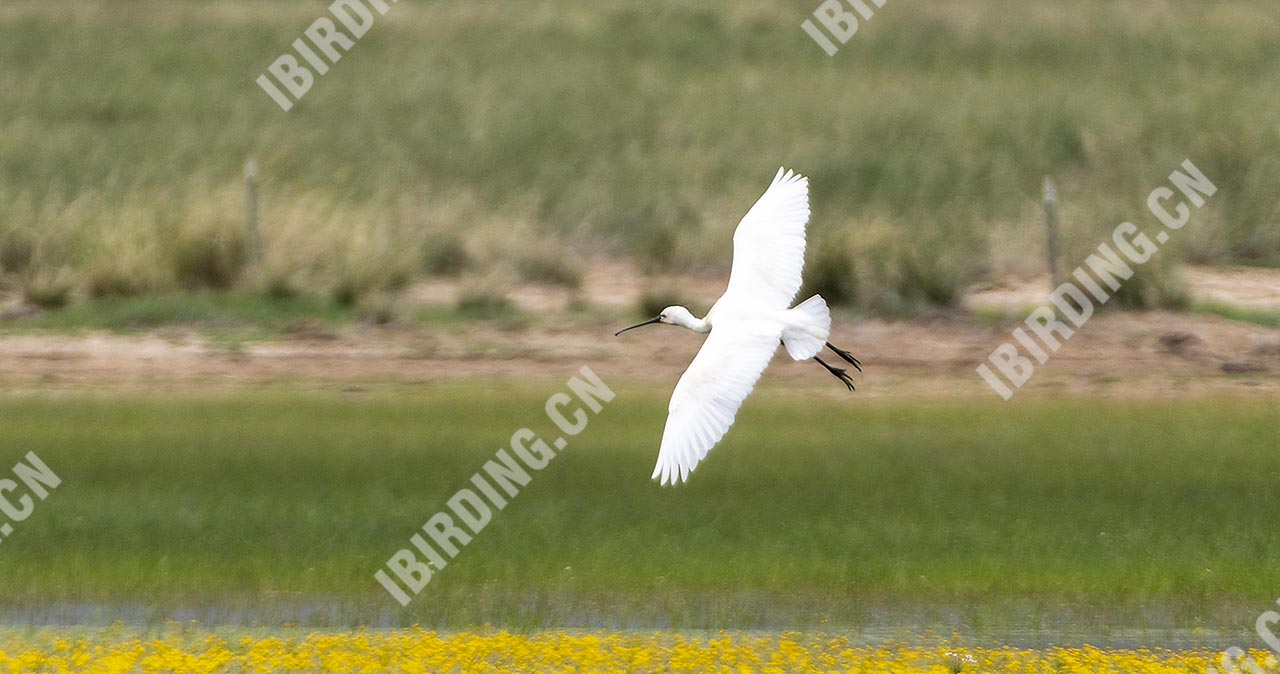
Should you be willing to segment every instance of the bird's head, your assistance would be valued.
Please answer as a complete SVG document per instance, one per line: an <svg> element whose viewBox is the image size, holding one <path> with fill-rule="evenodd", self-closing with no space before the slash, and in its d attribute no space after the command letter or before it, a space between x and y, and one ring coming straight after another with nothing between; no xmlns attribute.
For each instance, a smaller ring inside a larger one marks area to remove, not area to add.
<svg viewBox="0 0 1280 674"><path fill-rule="evenodd" d="M674 305L665 308L655 317L640 323L623 329L615 333L615 337L629 330L649 325L660 323L675 325L702 332L701 326L706 322L696 318L686 307Z"/></svg>

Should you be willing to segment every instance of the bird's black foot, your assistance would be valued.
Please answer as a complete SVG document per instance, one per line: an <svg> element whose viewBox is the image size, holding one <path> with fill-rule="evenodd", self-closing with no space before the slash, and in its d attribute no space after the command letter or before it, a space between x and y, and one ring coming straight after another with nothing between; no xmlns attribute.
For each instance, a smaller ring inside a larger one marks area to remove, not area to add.
<svg viewBox="0 0 1280 674"><path fill-rule="evenodd" d="M837 378L851 391L855 390L854 382L852 378L845 369L833 367L815 355L814 360L822 366L831 374Z"/></svg>
<svg viewBox="0 0 1280 674"><path fill-rule="evenodd" d="M862 369L860 361L849 352L833 345L829 342L826 342L826 346L842 359L852 365L861 373Z"/></svg>

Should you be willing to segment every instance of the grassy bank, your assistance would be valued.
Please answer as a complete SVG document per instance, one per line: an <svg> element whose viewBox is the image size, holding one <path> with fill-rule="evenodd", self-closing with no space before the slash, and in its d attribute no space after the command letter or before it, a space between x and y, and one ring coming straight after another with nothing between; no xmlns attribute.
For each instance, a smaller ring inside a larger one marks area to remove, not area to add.
<svg viewBox="0 0 1280 674"><path fill-rule="evenodd" d="M1279 543L1277 501L1267 497L1280 470L1273 434L1279 417L1275 400L955 402L808 402L766 393L749 401L737 427L684 488L663 489L650 482L666 391L620 391L618 398L403 612L381 591L371 576L522 425L554 437L541 409L547 392L519 386L494 392L472 385L453 385L395 398L254 393L227 397L10 397L0 402L5 467L33 449L64 481L2 544L0 573L7 580L2 610L35 622L66 611L72 618L151 620L174 615L246 623L273 619L466 626L663 625L714 627L876 623L891 615L914 621L1034 621L1074 616L1072 626L1097 624L1194 626L1232 620L1275 593L1260 565Z"/></svg>
<svg viewBox="0 0 1280 674"><path fill-rule="evenodd" d="M846 279L849 301L893 310L905 302L946 301L969 279L1034 271L1040 260L1038 189L1044 174L1059 180L1066 256L1076 260L1119 221L1143 217L1145 194L1188 156L1223 190L1179 237L1175 255L1199 262L1276 259L1278 203L1269 183L1280 157L1280 132L1267 123L1280 92L1273 70L1280 56L1280 27L1268 0L1176 1L1160 4L993 0L886 6L832 59L799 28L812 4L674 0L643 10L622 1L542 3L400 2L287 114L252 82L325 8L317 2L88 2L15 0L0 12L0 199L0 262L12 285L34 296L60 296L59 288L103 294L145 294L192 286L247 286L274 291L376 296L427 272L542 277L573 284L578 275L559 244L629 253L650 268L728 266L722 250L730 229L782 162L813 175L814 233L833 254L826 275ZM251 156L261 166L265 272L245 273L240 173Z"/></svg>

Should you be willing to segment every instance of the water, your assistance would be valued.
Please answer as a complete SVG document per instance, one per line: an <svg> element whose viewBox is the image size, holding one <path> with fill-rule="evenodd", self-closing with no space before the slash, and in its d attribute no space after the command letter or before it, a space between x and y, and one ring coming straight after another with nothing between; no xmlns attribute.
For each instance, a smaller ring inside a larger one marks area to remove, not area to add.
<svg viewBox="0 0 1280 674"><path fill-rule="evenodd" d="M823 612L772 597L736 597L730 609L722 596L693 597L680 608L653 606L646 610L602 602L568 602L544 595L511 596L500 607L486 601L486 611L452 601L434 605L428 592L406 611L390 602L329 599L286 601L246 596L231 602L203 604L93 603L41 603L0 607L0 626L14 628L45 627L101 627L119 624L137 628L194 623L206 628L302 628L324 631L356 628L391 629L415 625L447 632L485 625L524 633L546 629L648 631L657 630L714 634L723 629L733 632L770 633L792 630L844 635L859 643L905 642L956 643L968 645L1004 645L1022 648L1091 645L1104 648L1222 648L1256 643L1250 606L1216 611L1212 619L1187 614L1185 607L1169 604L1119 610L1092 606L1045 606L1031 604L975 607L954 605L862 606L833 619L817 617Z"/></svg>

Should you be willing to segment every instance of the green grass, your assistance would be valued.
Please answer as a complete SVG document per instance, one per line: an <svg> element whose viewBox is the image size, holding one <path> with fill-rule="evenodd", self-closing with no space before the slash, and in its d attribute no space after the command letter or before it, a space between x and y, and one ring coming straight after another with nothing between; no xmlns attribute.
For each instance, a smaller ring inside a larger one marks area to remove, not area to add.
<svg viewBox="0 0 1280 674"><path fill-rule="evenodd" d="M1280 329L1280 311L1276 310L1244 307L1223 302L1215 301L1202 301L1195 304L1193 308L1196 312L1224 317L1232 320L1250 323L1266 327Z"/></svg>
<svg viewBox="0 0 1280 674"><path fill-rule="evenodd" d="M975 323L988 328L998 328L1022 320L1037 307L1027 307L1023 309L1012 309L1004 307L980 306L972 309L970 313Z"/></svg>
<svg viewBox="0 0 1280 674"><path fill-rule="evenodd" d="M1275 400L1230 398L1163 402L1035 400L929 403L799 398L766 391L748 402L737 426L683 488L661 488L649 481L665 407L665 391L626 390L436 578L408 610L400 611L373 581L372 574L520 426L554 437L543 413L544 387L458 384L358 397L270 392L221 396L11 396L0 400L0 465L8 466L33 449L65 480L0 547L3 611L40 615L59 606L100 607L99 619L165 617L183 606L205 619L248 623L283 616L302 621L532 626L589 624L709 627L867 624L902 614L918 626L956 610L967 620L1021 621L1067 615L1076 623L1202 625L1265 602L1276 590L1264 566L1280 542L1280 505L1272 496L1280 468L1274 440L1280 409Z"/></svg>
<svg viewBox="0 0 1280 674"><path fill-rule="evenodd" d="M146 296L91 298L59 308L10 319L0 324L0 333L53 333L74 334L96 330L129 334L169 327L190 329L215 337L268 338L285 334L302 318L335 328L359 320L366 320L360 307L346 306L323 297L307 295L285 298L235 291L208 291L204 292L177 292ZM484 307L423 305L404 316L411 323L430 326L447 326L475 320L489 320L513 328L527 325L536 318L509 307Z"/></svg>
<svg viewBox="0 0 1280 674"><path fill-rule="evenodd" d="M303 1L134 2L10 0L0 13L0 222L0 232L37 232L39 265L91 267L98 261L173 267L183 227L227 233L239 223L241 171L249 156L259 160L267 263L323 280L349 275L388 283L416 270L412 258L431 234L463 233L469 248L509 239L507 251L550 235L631 252L672 251L675 265L727 268L728 232L781 163L813 176L814 232L851 233L862 304L894 303L884 292L945 297L969 280L1021 265L1040 250L1039 184L1046 173L1055 177L1062 199L1063 251L1090 248L1121 220L1146 218L1145 195L1188 156L1223 190L1194 220L1181 244L1197 260L1274 260L1280 252L1280 206L1270 181L1280 163L1280 130L1268 120L1279 97L1280 30L1271 0L1171 0L1154 10L1140 3L1045 0L974 0L885 6L831 59L799 27L817 2L671 0L641 8L623 0L559 0L553 3L399 3L287 114L252 82L325 9L322 3ZM111 278L164 285L176 280L113 268ZM484 264L511 267L508 251ZM873 222L886 240L862 237ZM881 249L908 251L873 260Z"/></svg>
<svg viewBox="0 0 1280 674"><path fill-rule="evenodd" d="M255 334L280 334L290 322L304 317L319 318L333 325L352 321L356 314L352 309L315 297L276 298L246 293L222 292L175 293L137 297L113 297L97 298L71 304L63 308L12 320L4 324L5 330L27 332L33 331L76 332L87 330L103 330L117 332L147 331L162 326L185 326L215 333L243 331Z"/></svg>

